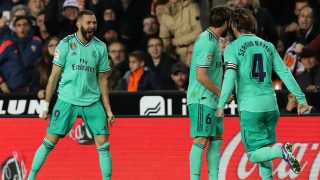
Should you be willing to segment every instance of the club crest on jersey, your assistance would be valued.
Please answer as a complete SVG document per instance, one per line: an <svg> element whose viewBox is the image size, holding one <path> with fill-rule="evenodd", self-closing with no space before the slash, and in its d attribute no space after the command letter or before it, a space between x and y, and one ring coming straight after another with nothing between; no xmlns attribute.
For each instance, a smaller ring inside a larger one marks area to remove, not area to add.
<svg viewBox="0 0 320 180"><path fill-rule="evenodd" d="M60 56L60 52L57 50L55 50L54 55L54 59L57 60L58 60Z"/></svg>
<svg viewBox="0 0 320 180"><path fill-rule="evenodd" d="M97 54L96 51L93 51L92 53L92 57L96 59L97 58Z"/></svg>
<svg viewBox="0 0 320 180"><path fill-rule="evenodd" d="M212 58L212 53L208 53L206 61L206 64L211 64Z"/></svg>
<svg viewBox="0 0 320 180"><path fill-rule="evenodd" d="M71 43L70 46L71 49L74 50L77 48L76 44L75 43Z"/></svg>
<svg viewBox="0 0 320 180"><path fill-rule="evenodd" d="M31 45L31 48L32 52L36 52L37 48L35 45Z"/></svg>

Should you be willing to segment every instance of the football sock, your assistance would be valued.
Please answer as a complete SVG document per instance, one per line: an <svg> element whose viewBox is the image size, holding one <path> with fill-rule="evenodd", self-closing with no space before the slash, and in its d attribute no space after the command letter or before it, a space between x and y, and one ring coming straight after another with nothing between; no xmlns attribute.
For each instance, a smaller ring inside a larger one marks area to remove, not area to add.
<svg viewBox="0 0 320 180"><path fill-rule="evenodd" d="M271 180L273 179L272 174L272 161L270 160L271 161L260 162L259 165L259 174L262 180Z"/></svg>
<svg viewBox="0 0 320 180"><path fill-rule="evenodd" d="M30 171L28 178L28 180L34 180L38 172L44 163L47 157L47 156L52 149L53 149L55 145L51 142L45 138L42 144L38 149L35 154Z"/></svg>
<svg viewBox="0 0 320 180"><path fill-rule="evenodd" d="M202 157L205 146L205 145L194 142L190 152L189 160L190 162L190 179L193 180L200 180L200 176L202 161Z"/></svg>
<svg viewBox="0 0 320 180"><path fill-rule="evenodd" d="M254 163L256 163L273 160L273 159L278 158L282 158L282 151L281 147L263 147L254 151L248 152L247 155L248 156L250 161Z"/></svg>
<svg viewBox="0 0 320 180"><path fill-rule="evenodd" d="M222 141L222 138L215 138L217 139L210 140L207 152L206 159L207 157L208 168L208 172L209 180L217 180L218 178L219 167L220 159L220 149Z"/></svg>
<svg viewBox="0 0 320 180"><path fill-rule="evenodd" d="M99 147L97 149L99 153L100 166L102 174L103 180L109 180L111 179L112 165L112 157L111 159L109 148L110 148L110 144L111 143L107 142L105 143Z"/></svg>

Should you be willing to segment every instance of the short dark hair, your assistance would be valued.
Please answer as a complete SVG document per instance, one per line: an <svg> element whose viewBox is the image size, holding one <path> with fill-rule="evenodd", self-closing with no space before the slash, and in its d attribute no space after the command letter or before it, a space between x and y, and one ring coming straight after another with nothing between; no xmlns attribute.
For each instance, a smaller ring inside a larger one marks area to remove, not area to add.
<svg viewBox="0 0 320 180"><path fill-rule="evenodd" d="M237 8L231 13L230 18L230 26L232 26L238 30L239 32L246 33L255 33L256 31L256 22L255 18L250 10L243 8Z"/></svg>
<svg viewBox="0 0 320 180"><path fill-rule="evenodd" d="M15 18L13 25L14 23L14 27L15 26L17 22L23 19L27 20L28 23L31 27L32 23L29 17L27 16L17 16L16 19Z"/></svg>
<svg viewBox="0 0 320 180"><path fill-rule="evenodd" d="M77 21L81 19L83 16L88 15L93 15L94 16L95 15L92 11L88 10L83 10L79 12L77 19Z"/></svg>
<svg viewBox="0 0 320 180"><path fill-rule="evenodd" d="M140 50L136 50L138 51L134 51L129 54L129 57L133 57L135 58L140 62L146 62L147 60L147 56L145 52Z"/></svg>
<svg viewBox="0 0 320 180"><path fill-rule="evenodd" d="M229 20L230 14L232 12L231 9L225 6L215 6L217 7L213 7L210 11L209 21L209 25L217 28L218 27L222 26L225 22Z"/></svg>

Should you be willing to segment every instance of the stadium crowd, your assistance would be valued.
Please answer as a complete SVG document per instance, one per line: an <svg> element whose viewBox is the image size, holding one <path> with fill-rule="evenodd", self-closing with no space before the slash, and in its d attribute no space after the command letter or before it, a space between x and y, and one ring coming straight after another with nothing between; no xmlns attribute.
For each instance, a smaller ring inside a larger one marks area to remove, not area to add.
<svg viewBox="0 0 320 180"><path fill-rule="evenodd" d="M280 1L272 0L123 0L0 0L0 88L2 93L19 92L25 92L36 93L40 99L45 97L45 89L52 66L52 61L54 54L54 49L62 38L76 31L76 19L80 10L87 9L92 11L96 14L98 25L96 36L107 44L111 69L108 79L110 91L180 90L186 91L188 84L189 67L192 55L193 45L197 37L208 25L208 14L211 7L219 5L226 5L232 8L241 7L251 9L257 21L257 30L256 34L260 37L273 43L294 75L298 83L303 91L315 92L320 91L320 68L319 64L320 44L320 29L319 24L320 0L286 0ZM222 49L235 38L230 33L226 33L220 40ZM274 87L278 90L286 88L275 74L274 77Z"/></svg>

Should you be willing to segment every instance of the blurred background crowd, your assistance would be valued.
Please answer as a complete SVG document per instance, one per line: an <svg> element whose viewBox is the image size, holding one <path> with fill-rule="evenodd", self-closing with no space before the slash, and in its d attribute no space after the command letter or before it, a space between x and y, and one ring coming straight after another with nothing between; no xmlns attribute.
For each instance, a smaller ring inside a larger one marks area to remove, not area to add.
<svg viewBox="0 0 320 180"><path fill-rule="evenodd" d="M192 56L193 44L199 34L207 28L210 8L219 5L226 5L232 8L241 7L251 9L257 21L257 36L273 43L286 64L290 68L302 90L312 92L320 92L320 68L319 64L320 44L320 29L319 25L320 5L320 0L182 0L0 0L0 85L1 93L20 92L36 93L40 99L45 96L45 89L51 69L54 50L61 39L76 31L76 18L80 10L87 9L92 11L96 14L98 25L96 36L107 44L111 69L109 79L109 90L114 91L178 90L186 91L188 85L189 67ZM224 47L235 38L229 33L220 38L220 44L223 52ZM273 82L276 90L282 90L286 88L274 73Z"/></svg>

